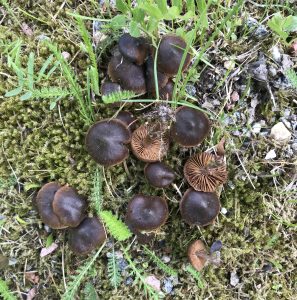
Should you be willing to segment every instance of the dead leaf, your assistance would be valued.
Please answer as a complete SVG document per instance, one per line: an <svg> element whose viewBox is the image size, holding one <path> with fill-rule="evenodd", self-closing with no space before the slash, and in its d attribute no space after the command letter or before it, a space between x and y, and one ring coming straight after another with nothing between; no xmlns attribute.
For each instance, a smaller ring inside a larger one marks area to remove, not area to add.
<svg viewBox="0 0 297 300"><path fill-rule="evenodd" d="M26 300L30 300L34 299L35 295L36 297L37 292L37 288L35 287L31 289L30 289L27 295L27 296Z"/></svg>
<svg viewBox="0 0 297 300"><path fill-rule="evenodd" d="M58 247L59 246L55 243L52 243L49 247L45 248L42 248L41 250L40 257L44 257L56 250Z"/></svg>

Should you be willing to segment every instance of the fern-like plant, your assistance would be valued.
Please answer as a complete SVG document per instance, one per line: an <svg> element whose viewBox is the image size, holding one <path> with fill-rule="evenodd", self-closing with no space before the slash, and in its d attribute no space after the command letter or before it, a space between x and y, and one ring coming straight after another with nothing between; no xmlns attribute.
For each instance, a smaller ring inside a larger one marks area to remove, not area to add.
<svg viewBox="0 0 297 300"><path fill-rule="evenodd" d="M108 266L107 264L108 272L108 276L112 286L113 286L116 290L119 285L121 281L121 276L118 263L115 255L114 246L113 249L111 256L108 259Z"/></svg>
<svg viewBox="0 0 297 300"><path fill-rule="evenodd" d="M87 282L83 291L84 296L84 300L99 300L99 297L94 286L94 285L89 282Z"/></svg>
<svg viewBox="0 0 297 300"><path fill-rule="evenodd" d="M297 88L297 73L292 69L288 69L285 73L286 76L289 81L296 90Z"/></svg>
<svg viewBox="0 0 297 300"><path fill-rule="evenodd" d="M93 177L93 186L91 195L90 200L90 205L92 210L99 216L101 211L102 203L102 173L100 168L98 167L96 167Z"/></svg>
<svg viewBox="0 0 297 300"><path fill-rule="evenodd" d="M106 95L102 96L102 99L104 103L109 104L113 103L118 102L129 99L133 99L132 98L137 96L134 92L130 91L118 91L120 92L116 92Z"/></svg>
<svg viewBox="0 0 297 300"><path fill-rule="evenodd" d="M191 274L193 278L197 281L197 286L201 289L205 288L204 287L204 284L202 279L201 277L201 273L195 270L192 266L188 265L186 269L187 272Z"/></svg>
<svg viewBox="0 0 297 300"><path fill-rule="evenodd" d="M1 299L6 300L17 300L17 299L10 291L6 283L6 282L1 279L0 280L0 291Z"/></svg>

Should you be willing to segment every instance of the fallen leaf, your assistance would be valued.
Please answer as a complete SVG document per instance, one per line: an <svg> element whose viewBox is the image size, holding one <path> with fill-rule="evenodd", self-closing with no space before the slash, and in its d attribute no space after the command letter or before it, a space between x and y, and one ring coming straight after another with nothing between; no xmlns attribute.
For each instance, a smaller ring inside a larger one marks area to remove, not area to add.
<svg viewBox="0 0 297 300"><path fill-rule="evenodd" d="M26 300L30 300L34 299L35 295L36 297L37 292L37 288L35 287L31 289L30 289L27 295L27 296Z"/></svg>
<svg viewBox="0 0 297 300"><path fill-rule="evenodd" d="M49 247L45 248L42 248L41 250L40 257L44 257L56 250L58 247L59 246L55 243L52 243Z"/></svg>

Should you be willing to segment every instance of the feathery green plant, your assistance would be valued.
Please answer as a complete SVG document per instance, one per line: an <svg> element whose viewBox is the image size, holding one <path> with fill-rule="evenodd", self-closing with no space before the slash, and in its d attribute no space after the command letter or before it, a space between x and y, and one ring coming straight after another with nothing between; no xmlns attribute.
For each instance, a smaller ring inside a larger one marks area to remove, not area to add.
<svg viewBox="0 0 297 300"><path fill-rule="evenodd" d="M90 204L91 208L97 216L99 216L101 211L102 205L102 171L100 167L96 167L93 177L93 186L91 195L90 200Z"/></svg>
<svg viewBox="0 0 297 300"><path fill-rule="evenodd" d="M10 291L5 281L1 279L0 280L0 294L3 300L17 300L17 299Z"/></svg>
<svg viewBox="0 0 297 300"><path fill-rule="evenodd" d="M118 241L122 241L126 240L132 236L132 234L126 225L109 211L100 211L100 216L107 228L109 233Z"/></svg>
<svg viewBox="0 0 297 300"><path fill-rule="evenodd" d="M201 277L201 273L195 270L192 266L188 265L186 269L187 272L191 274L193 278L197 281L197 286L201 289L205 288L204 287L204 284Z"/></svg>
<svg viewBox="0 0 297 300"><path fill-rule="evenodd" d="M297 88L297 73L292 69L288 69L285 73L285 75L290 82L296 90Z"/></svg>
<svg viewBox="0 0 297 300"><path fill-rule="evenodd" d="M161 259L157 257L155 253L150 250L145 246L143 246L143 248L145 252L156 265L163 271L170 276L177 276L178 272L175 270L166 265Z"/></svg>
<svg viewBox="0 0 297 300"><path fill-rule="evenodd" d="M113 249L111 256L108 259L107 269L108 273L108 277L112 285L116 290L119 285L121 281L121 276L117 260L115 255L114 246Z"/></svg>
<svg viewBox="0 0 297 300"><path fill-rule="evenodd" d="M99 297L94 286L94 285L89 282L87 282L84 288L83 292L84 296L84 300L99 300Z"/></svg>
<svg viewBox="0 0 297 300"><path fill-rule="evenodd" d="M129 91L125 90L124 91L114 92L110 94L102 96L102 101L106 104L110 104L133 98L137 96L133 91Z"/></svg>

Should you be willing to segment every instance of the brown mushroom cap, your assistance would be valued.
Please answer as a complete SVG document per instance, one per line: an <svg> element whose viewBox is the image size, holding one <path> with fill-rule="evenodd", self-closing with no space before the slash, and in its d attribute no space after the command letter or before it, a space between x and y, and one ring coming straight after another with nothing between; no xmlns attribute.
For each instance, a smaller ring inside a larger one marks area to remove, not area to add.
<svg viewBox="0 0 297 300"><path fill-rule="evenodd" d="M136 119L133 114L127 111L121 111L117 114L116 119L117 119L123 122L128 128L129 129L133 132L136 128Z"/></svg>
<svg viewBox="0 0 297 300"><path fill-rule="evenodd" d="M151 126L147 125L142 125L133 132L131 142L131 146L133 154L139 159L146 162L151 162L160 161L166 154L168 150L169 146L169 138L167 133L161 133L156 126L152 125Z"/></svg>
<svg viewBox="0 0 297 300"><path fill-rule="evenodd" d="M108 65L108 74L112 81L120 84L123 90L128 90L133 91L136 93L146 93L146 85L144 71L143 67L137 65L130 62L126 59L120 54L115 54L111 59Z"/></svg>
<svg viewBox="0 0 297 300"><path fill-rule="evenodd" d="M225 163L220 159L214 155L206 152L193 155L193 156L188 159L184 167L184 175L190 185L197 191L210 192L214 192L218 186L226 182L227 178L227 171Z"/></svg>
<svg viewBox="0 0 297 300"><path fill-rule="evenodd" d="M205 226L211 224L217 216L220 210L220 203L218 198L215 193L202 192L196 191L191 188L186 191L180 203L180 209L182 217L188 225L194 225Z"/></svg>
<svg viewBox="0 0 297 300"><path fill-rule="evenodd" d="M146 77L147 91L153 95L156 95L156 91L154 73L154 61L152 57L153 56L149 56L147 60L145 65L146 69L146 73L145 71ZM159 71L157 71L158 85L159 90L163 88L165 86L169 79L167 75Z"/></svg>
<svg viewBox="0 0 297 300"><path fill-rule="evenodd" d="M130 132L127 127L122 121L115 119L111 120L103 120L98 122L91 126L87 133L85 142L87 150L91 157L99 164L105 166L112 166L120 163L126 159L129 155L129 151L126 145L130 142L131 136Z"/></svg>
<svg viewBox="0 0 297 300"><path fill-rule="evenodd" d="M208 133L210 129L210 122L206 115L202 112L195 109L184 106L177 108L176 115L176 122L173 123L171 127L171 135L173 139L179 144L186 147L191 147L195 146L199 144L204 140Z"/></svg>
<svg viewBox="0 0 297 300"><path fill-rule="evenodd" d="M132 37L129 33L124 33L120 38L118 44L119 50L124 57L130 61L130 62L135 63L138 65L142 65L144 62L146 58L148 50L148 45L145 39L141 37L139 38Z"/></svg>
<svg viewBox="0 0 297 300"><path fill-rule="evenodd" d="M96 217L90 218L86 217L78 227L73 228L69 229L69 246L71 250L77 254L83 255L89 253L96 248L102 245L106 239L106 233L104 227L100 221Z"/></svg>
<svg viewBox="0 0 297 300"><path fill-rule="evenodd" d="M206 257L207 253L206 252L206 248L204 244L201 240L197 240L190 244L190 245L188 249L188 257L190 262L195 269L200 272L203 268L207 260Z"/></svg>
<svg viewBox="0 0 297 300"><path fill-rule="evenodd" d="M159 93L160 99L165 100L171 101L173 96L174 84L174 83L170 78L164 87L160 89Z"/></svg>
<svg viewBox="0 0 297 300"><path fill-rule="evenodd" d="M186 42L181 37L173 35L167 35L162 38L159 46L158 53L157 61L158 65L158 69L162 72L171 76L177 75L179 69L186 46ZM191 58L189 52L186 56L182 70L183 72L187 68L190 62Z"/></svg>
<svg viewBox="0 0 297 300"><path fill-rule="evenodd" d="M102 96L112 94L110 93L120 92L121 90L121 88L119 84L107 81L106 81L102 84L101 88L101 92Z"/></svg>
<svg viewBox="0 0 297 300"><path fill-rule="evenodd" d="M84 218L87 205L86 201L79 195L77 193L73 188L66 186L62 186L56 193L54 197L53 204L53 210L60 220L63 225L71 227L75 227L79 225Z"/></svg>
<svg viewBox="0 0 297 300"><path fill-rule="evenodd" d="M60 183L55 182L52 182L45 184L39 191L37 195L36 200L37 209L39 213L43 223L54 229L61 229L67 227L65 224L63 224L53 210L53 206L52 206L55 194L61 187Z"/></svg>
<svg viewBox="0 0 297 300"><path fill-rule="evenodd" d="M169 213L167 203L163 198L155 196L148 196L140 194L133 197L130 201L128 205L126 218L128 222L133 227L140 231L151 231L155 230L163 225L166 221L168 217Z"/></svg>
<svg viewBox="0 0 297 300"><path fill-rule="evenodd" d="M173 182L175 178L175 174L172 168L161 162L154 162L156 163L151 163L146 165L144 171L145 176L150 184L153 186L161 188L165 187L169 185Z"/></svg>

